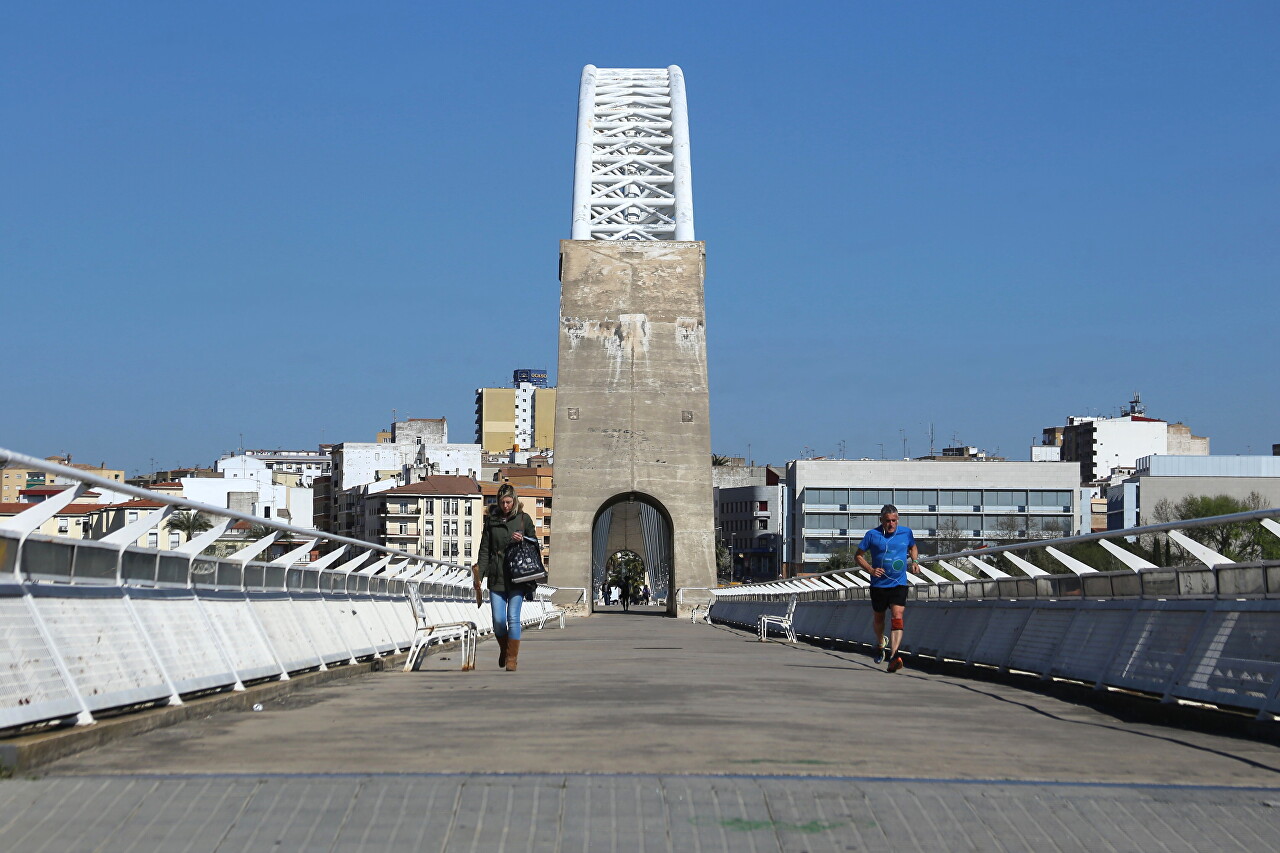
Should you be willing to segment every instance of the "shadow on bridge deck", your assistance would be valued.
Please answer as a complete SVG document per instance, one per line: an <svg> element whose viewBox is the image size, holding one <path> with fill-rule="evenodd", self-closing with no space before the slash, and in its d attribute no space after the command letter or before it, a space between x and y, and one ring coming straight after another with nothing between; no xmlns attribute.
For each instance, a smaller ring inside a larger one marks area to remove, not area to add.
<svg viewBox="0 0 1280 853"><path fill-rule="evenodd" d="M862 654L775 643L761 644L745 632L634 613L611 613L571 620L566 630L527 631L519 673L497 671L493 642L482 643L480 669L463 674L454 653L431 657L419 673L385 672L299 692L258 712L229 712L146 734L50 765L49 773L383 773L428 772L766 774L1147 784L1280 785L1280 747L1252 741L1122 721L1090 708L1008 686L920 672L885 673Z"/></svg>
<svg viewBox="0 0 1280 853"><path fill-rule="evenodd" d="M423 850L893 850L992 849L1254 850L1279 848L1280 748L1254 742L1117 721L1094 710L1012 687L918 672L884 673L863 655L757 642L746 633L636 613L571 620L566 631L529 632L517 674L497 671L492 641L483 645L481 669L462 674L455 654L432 658L424 671L378 673L299 692L261 712L226 712L136 737L54 764L44 779L0 781L0 833L6 850Z"/></svg>

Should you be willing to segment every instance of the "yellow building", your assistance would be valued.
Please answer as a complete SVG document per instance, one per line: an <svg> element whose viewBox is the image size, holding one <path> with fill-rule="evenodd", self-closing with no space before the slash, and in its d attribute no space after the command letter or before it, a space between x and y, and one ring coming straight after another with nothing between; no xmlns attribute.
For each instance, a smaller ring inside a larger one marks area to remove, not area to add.
<svg viewBox="0 0 1280 853"><path fill-rule="evenodd" d="M551 450L554 445L554 432L556 393L554 388L545 387L545 371L516 370L514 374L512 388L481 388L476 390L476 441L485 453L507 453L513 449L526 450Z"/></svg>
<svg viewBox="0 0 1280 853"><path fill-rule="evenodd" d="M66 485L70 482L39 470L18 466L9 466L0 471L0 503L18 503L21 499L21 492L28 489L45 488L54 485ZM71 463L69 456L50 456L45 459L55 463L65 465L118 482L124 482L124 471L79 463Z"/></svg>

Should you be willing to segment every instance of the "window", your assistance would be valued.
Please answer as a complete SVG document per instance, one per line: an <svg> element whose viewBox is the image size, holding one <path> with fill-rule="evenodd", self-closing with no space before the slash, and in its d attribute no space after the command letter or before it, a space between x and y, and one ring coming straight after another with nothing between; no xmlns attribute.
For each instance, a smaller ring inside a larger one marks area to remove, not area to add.
<svg viewBox="0 0 1280 853"><path fill-rule="evenodd" d="M768 520L762 518L757 520L757 529L762 530L768 530Z"/></svg>
<svg viewBox="0 0 1280 853"><path fill-rule="evenodd" d="M1027 491L1000 490L987 490L983 492L985 506L1025 506L1027 502Z"/></svg>
<svg viewBox="0 0 1280 853"><path fill-rule="evenodd" d="M127 522L130 523L137 521L138 517L138 512L135 510L128 510L127 513Z"/></svg>
<svg viewBox="0 0 1280 853"><path fill-rule="evenodd" d="M473 513L473 501L469 500L464 503L464 514L467 516L471 516Z"/></svg>
<svg viewBox="0 0 1280 853"><path fill-rule="evenodd" d="M468 536L472 535L472 522L468 519L464 524L464 535Z"/></svg>
<svg viewBox="0 0 1280 853"><path fill-rule="evenodd" d="M766 512L769 510L769 506L768 501L758 501L756 509L761 512Z"/></svg>
<svg viewBox="0 0 1280 853"><path fill-rule="evenodd" d="M169 549L172 550L178 548L181 544L181 534L175 531L171 531L169 535Z"/></svg>
<svg viewBox="0 0 1280 853"><path fill-rule="evenodd" d="M932 506L938 503L938 492L934 490L897 490L895 494L896 500L888 502L906 506Z"/></svg>
<svg viewBox="0 0 1280 853"><path fill-rule="evenodd" d="M398 528L399 534L404 535L408 534L408 524L404 523L399 523Z"/></svg>
<svg viewBox="0 0 1280 853"><path fill-rule="evenodd" d="M434 499L426 499L424 502L424 511L428 514L434 513Z"/></svg>
<svg viewBox="0 0 1280 853"><path fill-rule="evenodd" d="M1071 491L1052 491L1032 490L1029 495L1028 505L1034 507L1068 507L1071 503Z"/></svg>
<svg viewBox="0 0 1280 853"><path fill-rule="evenodd" d="M971 533L981 529L981 516L973 515L938 515L938 529L940 533L953 532Z"/></svg>
<svg viewBox="0 0 1280 853"><path fill-rule="evenodd" d="M58 533L63 534L68 533L69 529L69 521L66 519L59 519L58 524Z"/></svg>
<svg viewBox="0 0 1280 853"><path fill-rule="evenodd" d="M982 501L982 492L974 490L940 490L937 503L940 506L964 506L971 507L980 505Z"/></svg>
<svg viewBox="0 0 1280 853"><path fill-rule="evenodd" d="M427 540L424 545L424 549L423 552L425 556L434 556L434 542L431 540Z"/></svg>
<svg viewBox="0 0 1280 853"><path fill-rule="evenodd" d="M862 490L852 490L849 494L848 504L852 505L879 507L893 502L893 491L886 489L864 489Z"/></svg>
<svg viewBox="0 0 1280 853"><path fill-rule="evenodd" d="M470 541L464 542L464 557L470 558L472 555L472 546Z"/></svg>
<svg viewBox="0 0 1280 853"><path fill-rule="evenodd" d="M426 519L424 522L424 534L427 536L434 536L434 519Z"/></svg>
<svg viewBox="0 0 1280 853"><path fill-rule="evenodd" d="M154 549L158 548L158 531L153 530L148 532L147 537L147 547Z"/></svg>

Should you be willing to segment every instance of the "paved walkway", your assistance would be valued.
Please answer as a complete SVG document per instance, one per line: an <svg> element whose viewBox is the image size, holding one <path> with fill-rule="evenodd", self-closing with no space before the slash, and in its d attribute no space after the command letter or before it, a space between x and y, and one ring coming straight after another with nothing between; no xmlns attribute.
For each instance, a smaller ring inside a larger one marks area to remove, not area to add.
<svg viewBox="0 0 1280 853"><path fill-rule="evenodd" d="M756 642L742 632L645 615L606 614L528 635L518 674L496 671L493 643L483 644L480 671L452 671L458 660L433 657L422 673L389 672L305 691L259 712L225 713L141 736L51 765L43 779L0 782L0 837L6 850L253 850L268 847L346 850L783 850L974 849L1117 850L1272 849L1280 847L1280 748L1256 742L1121 721L1094 710L1010 687L910 671L888 675L858 654Z"/></svg>

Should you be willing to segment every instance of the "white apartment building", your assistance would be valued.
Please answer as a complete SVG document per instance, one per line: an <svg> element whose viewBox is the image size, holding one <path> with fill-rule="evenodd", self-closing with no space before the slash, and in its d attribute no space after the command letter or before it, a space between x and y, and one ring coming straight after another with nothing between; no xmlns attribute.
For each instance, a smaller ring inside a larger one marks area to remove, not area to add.
<svg viewBox="0 0 1280 853"><path fill-rule="evenodd" d="M1147 416L1137 394L1118 417L1071 416L1065 426L1047 428L1043 432L1041 445L1032 446L1030 458L1034 461L1052 461L1075 462L1080 466L1080 482L1086 484L1101 484L1119 474L1128 474L1136 465L1138 459L1151 455L1209 455L1209 441L1207 437L1194 435L1188 426L1179 422L1173 423Z"/></svg>
<svg viewBox="0 0 1280 853"><path fill-rule="evenodd" d="M900 522L913 530L923 553L937 553L938 539L977 541L1059 537L1089 530L1089 492L1079 486L1079 467L1076 463L1048 462L905 460L797 460L787 464L786 554L789 566L796 571L818 571L836 549L856 547L865 533L879 524L878 514L883 504L894 504L899 510Z"/></svg>
<svg viewBox="0 0 1280 853"><path fill-rule="evenodd" d="M1207 456L1151 455L1138 460L1133 475L1107 488L1107 528L1115 530L1158 522L1153 515L1155 509L1164 499L1174 504L1187 497L1225 495L1242 501L1257 492L1269 507L1280 507L1280 456Z"/></svg>

